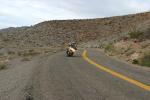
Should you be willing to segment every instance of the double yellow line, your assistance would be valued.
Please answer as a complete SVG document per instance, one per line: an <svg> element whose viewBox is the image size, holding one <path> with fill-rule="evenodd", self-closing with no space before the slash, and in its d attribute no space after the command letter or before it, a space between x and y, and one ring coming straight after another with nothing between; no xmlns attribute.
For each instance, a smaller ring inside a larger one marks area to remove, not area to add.
<svg viewBox="0 0 150 100"><path fill-rule="evenodd" d="M148 91L150 91L150 86L148 85L146 85L136 80L130 78L121 74L114 71L99 64L98 64L92 60L87 56L87 52L85 49L83 53L83 58L88 62L93 65L106 72L112 75L122 79L135 85L144 89Z"/></svg>

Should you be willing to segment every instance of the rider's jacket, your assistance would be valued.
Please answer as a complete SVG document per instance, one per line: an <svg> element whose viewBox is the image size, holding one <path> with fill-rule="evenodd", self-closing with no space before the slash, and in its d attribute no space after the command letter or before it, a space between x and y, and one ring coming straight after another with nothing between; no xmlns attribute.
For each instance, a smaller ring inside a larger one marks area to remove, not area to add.
<svg viewBox="0 0 150 100"><path fill-rule="evenodd" d="M70 44L69 46L75 49L76 51L77 49L77 48L75 44Z"/></svg>

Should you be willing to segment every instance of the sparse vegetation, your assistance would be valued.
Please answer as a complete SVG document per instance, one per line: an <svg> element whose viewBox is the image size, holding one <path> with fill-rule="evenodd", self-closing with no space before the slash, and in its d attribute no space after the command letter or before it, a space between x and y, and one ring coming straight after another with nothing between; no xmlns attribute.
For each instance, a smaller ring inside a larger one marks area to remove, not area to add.
<svg viewBox="0 0 150 100"><path fill-rule="evenodd" d="M31 61L29 60L31 59L26 57L21 60L23 61Z"/></svg>
<svg viewBox="0 0 150 100"><path fill-rule="evenodd" d="M6 69L7 65L5 64L0 64L0 70Z"/></svg>
<svg viewBox="0 0 150 100"><path fill-rule="evenodd" d="M44 53L49 53L53 51L50 50L45 50Z"/></svg>
<svg viewBox="0 0 150 100"><path fill-rule="evenodd" d="M8 54L11 55L15 54L15 52L13 51L9 51Z"/></svg>
<svg viewBox="0 0 150 100"><path fill-rule="evenodd" d="M150 67L150 52L146 53L145 53L141 59L140 57L140 61L139 64L143 66L147 66Z"/></svg>
<svg viewBox="0 0 150 100"><path fill-rule="evenodd" d="M107 44L104 48L107 53L107 51L110 52L115 50L115 49L114 45L112 43L108 43L110 44Z"/></svg>
<svg viewBox="0 0 150 100"><path fill-rule="evenodd" d="M0 52L0 56L3 56L5 54L1 53Z"/></svg>
<svg viewBox="0 0 150 100"><path fill-rule="evenodd" d="M32 49L30 49L29 52L34 52L34 50Z"/></svg>
<svg viewBox="0 0 150 100"><path fill-rule="evenodd" d="M132 55L135 51L135 49L134 51L130 45L125 51L125 55L128 56Z"/></svg>
<svg viewBox="0 0 150 100"><path fill-rule="evenodd" d="M130 38L135 39L139 39L142 35L143 37L143 32L137 31L132 31L134 32L129 32L129 34Z"/></svg>
<svg viewBox="0 0 150 100"><path fill-rule="evenodd" d="M134 64L139 64L139 61L136 59L135 59L131 62Z"/></svg>
<svg viewBox="0 0 150 100"><path fill-rule="evenodd" d="M5 42L8 42L10 40L6 38L2 40Z"/></svg>
<svg viewBox="0 0 150 100"><path fill-rule="evenodd" d="M18 55L21 56L25 57L28 56L34 56L40 54L40 52L34 50L30 50L28 51L24 51L18 52Z"/></svg>
<svg viewBox="0 0 150 100"><path fill-rule="evenodd" d="M137 24L140 25L144 22L148 21L149 19L150 18L144 16L149 16L149 13L142 13L144 14L139 14L123 16L114 17L98 19L94 19L76 20L68 20L58 21L60 20L47 21L40 23L30 27L9 28L8 28L0 31L0 36L3 41L1 41L2 43L9 47L22 47L20 48L29 47L39 47L56 46L65 45L61 43L67 43L73 40L74 40L81 43L82 42L86 42L91 40L100 39L106 38L111 36L112 35L118 36L119 34L124 33L131 31L131 28L136 29L137 27L136 23ZM139 32L131 32L131 37L138 37L139 33L138 35L135 35ZM146 25L142 25L142 27L148 26ZM114 38L112 38L107 41L109 41ZM134 17L134 21L133 19Z"/></svg>

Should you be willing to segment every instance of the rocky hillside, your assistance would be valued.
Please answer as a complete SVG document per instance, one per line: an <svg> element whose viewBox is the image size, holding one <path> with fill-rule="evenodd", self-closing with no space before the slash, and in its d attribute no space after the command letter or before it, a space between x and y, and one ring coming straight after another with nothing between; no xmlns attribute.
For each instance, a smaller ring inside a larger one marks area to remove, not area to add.
<svg viewBox="0 0 150 100"><path fill-rule="evenodd" d="M76 41L79 43L85 43L94 40L98 40L99 42L104 41L115 41L119 39L125 34L132 31L139 30L147 30L150 26L150 12L145 12L147 13L133 14L134 15L119 16L107 18L90 19L82 20L59 20L47 21L37 24L33 26L27 27L9 28L0 30L0 47L22 47L20 48L27 47L36 47L55 46L59 46L64 45L69 42L72 41Z"/></svg>

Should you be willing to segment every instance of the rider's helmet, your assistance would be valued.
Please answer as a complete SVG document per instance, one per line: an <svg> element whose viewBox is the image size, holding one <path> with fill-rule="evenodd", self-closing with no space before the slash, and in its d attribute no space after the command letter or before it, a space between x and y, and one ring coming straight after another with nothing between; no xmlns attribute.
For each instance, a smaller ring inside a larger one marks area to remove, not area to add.
<svg viewBox="0 0 150 100"><path fill-rule="evenodd" d="M75 49L77 50L77 43L75 42L71 42L69 46L70 46Z"/></svg>
<svg viewBox="0 0 150 100"><path fill-rule="evenodd" d="M71 44L76 45L76 42L71 42Z"/></svg>
<svg viewBox="0 0 150 100"><path fill-rule="evenodd" d="M76 45L76 42L70 42L68 45L70 46L75 45Z"/></svg>

